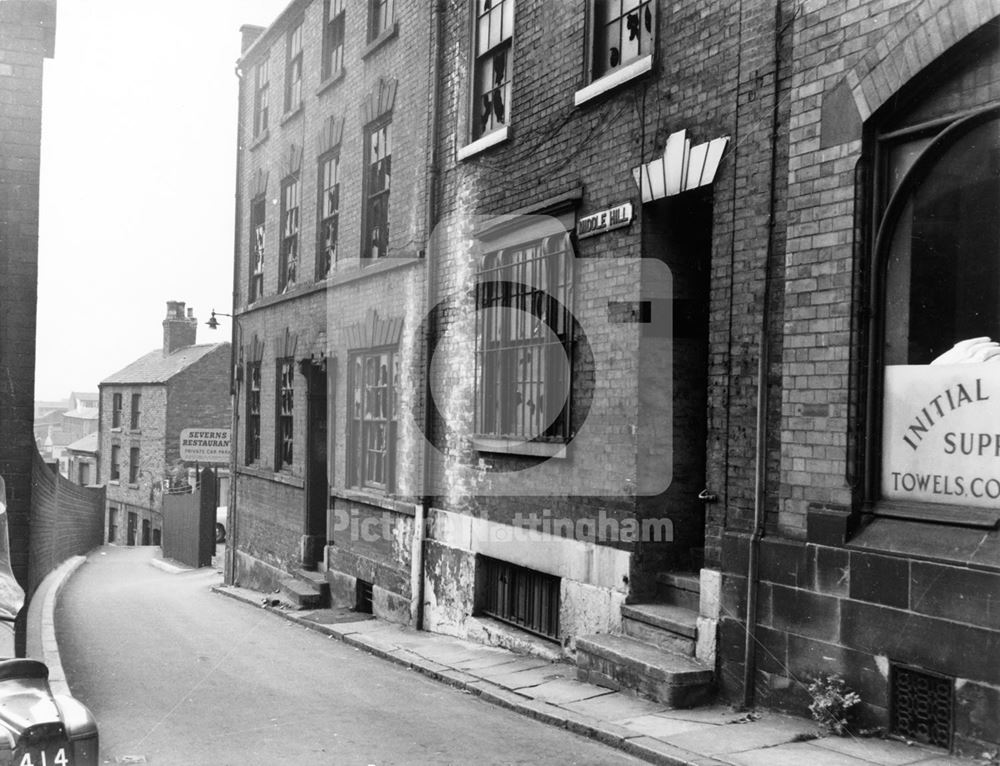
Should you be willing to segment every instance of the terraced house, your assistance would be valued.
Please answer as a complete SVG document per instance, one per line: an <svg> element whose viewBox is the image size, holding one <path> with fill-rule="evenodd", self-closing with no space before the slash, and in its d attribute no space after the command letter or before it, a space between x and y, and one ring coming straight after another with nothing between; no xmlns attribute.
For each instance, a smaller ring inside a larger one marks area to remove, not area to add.
<svg viewBox="0 0 1000 766"><path fill-rule="evenodd" d="M862 697L857 722L969 754L1000 742L1000 678L992 661L1000 653L997 438L1000 428L997 226L998 1L888 0L746 3L645 0L457 0L425 6L372 2L356 7L294 2L268 30L251 30L241 63L241 131L234 326L239 402L235 546L229 578L299 598L323 584L333 602L431 630L576 661L581 678L687 707L714 697L806 713L811 679L837 673Z"/></svg>

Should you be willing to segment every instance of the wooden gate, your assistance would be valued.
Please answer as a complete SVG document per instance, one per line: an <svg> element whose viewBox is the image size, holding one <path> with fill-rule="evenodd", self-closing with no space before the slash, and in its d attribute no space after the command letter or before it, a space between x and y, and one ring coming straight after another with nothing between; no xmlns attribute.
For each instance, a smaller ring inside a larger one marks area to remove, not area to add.
<svg viewBox="0 0 1000 766"><path fill-rule="evenodd" d="M193 491L181 494L165 494L163 498L163 524L162 547L164 557L196 568L210 566L215 549L215 520L218 501L217 479L213 470L207 468L200 472L198 485Z"/></svg>

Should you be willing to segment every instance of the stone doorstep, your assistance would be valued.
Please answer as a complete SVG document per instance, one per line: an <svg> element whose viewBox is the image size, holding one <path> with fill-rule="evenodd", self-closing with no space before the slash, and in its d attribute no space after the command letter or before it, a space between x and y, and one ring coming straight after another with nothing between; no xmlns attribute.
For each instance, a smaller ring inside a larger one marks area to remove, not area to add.
<svg viewBox="0 0 1000 766"><path fill-rule="evenodd" d="M698 575L689 573L662 572L657 574L656 579L658 586L657 592L664 602L692 610L697 614L700 606L700 580Z"/></svg>
<svg viewBox="0 0 1000 766"><path fill-rule="evenodd" d="M321 591L329 588L329 584L324 573L317 571L302 569L297 569L294 573L295 578L315 584Z"/></svg>
<svg viewBox="0 0 1000 766"><path fill-rule="evenodd" d="M286 597L292 605L300 609L322 607L323 596L319 587L310 581L289 578L280 582L280 588L282 595Z"/></svg>
<svg viewBox="0 0 1000 766"><path fill-rule="evenodd" d="M708 702L714 695L714 672L691 658L626 636L600 634L577 639L578 680L654 700L667 706L676 708L691 707Z"/></svg>
<svg viewBox="0 0 1000 766"><path fill-rule="evenodd" d="M634 604L621 607L621 615L625 618L646 624L659 629L680 635L693 640L697 638L697 613L687 608L673 604Z"/></svg>
<svg viewBox="0 0 1000 766"><path fill-rule="evenodd" d="M671 652L693 657L696 653L696 640L649 624L645 622L623 617L622 624L622 631L624 635Z"/></svg>

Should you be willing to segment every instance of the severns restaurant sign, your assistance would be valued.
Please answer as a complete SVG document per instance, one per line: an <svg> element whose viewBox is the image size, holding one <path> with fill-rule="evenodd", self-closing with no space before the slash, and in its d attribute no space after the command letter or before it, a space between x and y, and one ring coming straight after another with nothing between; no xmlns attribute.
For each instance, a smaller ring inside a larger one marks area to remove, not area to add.
<svg viewBox="0 0 1000 766"><path fill-rule="evenodd" d="M885 370L885 407L883 421L882 496L887 499L994 508L1000 503L1000 363L888 366Z"/></svg>

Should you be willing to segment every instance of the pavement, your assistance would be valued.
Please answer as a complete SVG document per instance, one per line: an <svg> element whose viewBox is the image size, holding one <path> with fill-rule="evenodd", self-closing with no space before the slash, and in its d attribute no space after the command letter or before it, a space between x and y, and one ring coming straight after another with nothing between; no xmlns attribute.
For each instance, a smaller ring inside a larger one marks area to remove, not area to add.
<svg viewBox="0 0 1000 766"><path fill-rule="evenodd" d="M767 711L745 714L723 705L675 711L651 701L577 681L575 665L549 661L438 634L418 631L347 610L294 610L268 594L223 584L212 589L217 593L267 611L280 618L330 636L352 646L539 721L589 737L651 763L684 766L894 766L991 763L950 756L943 751L893 739L819 736L815 722ZM65 684L54 633L54 605L60 587L82 560L59 567L43 585L41 614L29 622L29 657L34 646L42 648L51 673ZM188 572L188 567L158 558L150 563L167 572ZM30 633L34 624L42 634L33 645Z"/></svg>

